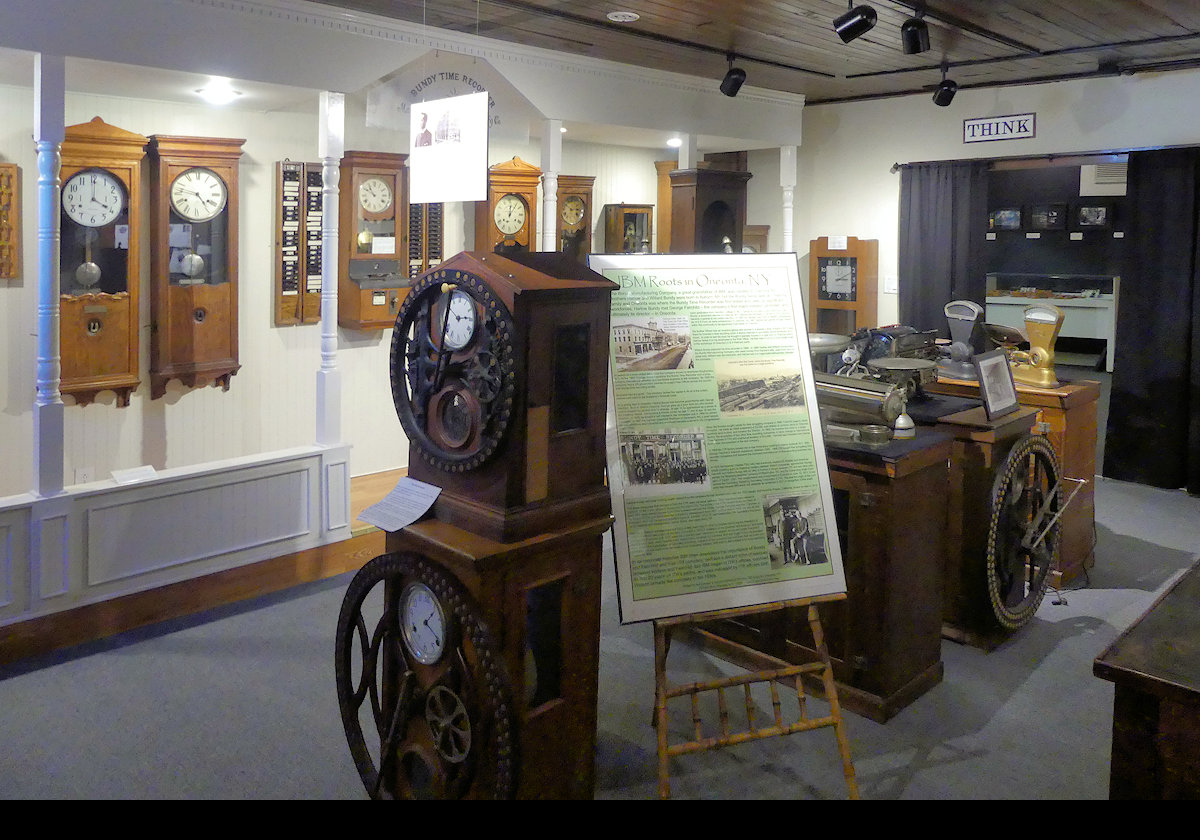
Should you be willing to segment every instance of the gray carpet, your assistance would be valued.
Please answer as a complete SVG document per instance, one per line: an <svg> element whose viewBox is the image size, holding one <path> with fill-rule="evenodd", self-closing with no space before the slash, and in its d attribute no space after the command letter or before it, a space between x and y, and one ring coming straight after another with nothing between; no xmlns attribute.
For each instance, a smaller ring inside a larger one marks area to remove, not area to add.
<svg viewBox="0 0 1200 840"><path fill-rule="evenodd" d="M342 734L332 676L333 634L340 601L350 576L343 577L19 664L0 671L0 740L5 758L0 775L0 798L201 798L364 799ZM992 653L944 642L945 680L885 725L847 714L847 727L862 795L868 799L1099 799L1107 796L1113 685L1091 676L1092 661L1200 553L1200 498L1101 479L1097 485L1097 561L1089 579L1057 605L1048 597L1033 622ZM655 739L649 720L653 694L652 632L648 625L619 626L610 557L605 561L596 797L645 799L656 797ZM831 729L676 759L672 764L673 798L844 798L845 786ZM677 643L670 661L673 681L707 678L732 671L726 663ZM688 725L682 710L673 717L673 730Z"/></svg>

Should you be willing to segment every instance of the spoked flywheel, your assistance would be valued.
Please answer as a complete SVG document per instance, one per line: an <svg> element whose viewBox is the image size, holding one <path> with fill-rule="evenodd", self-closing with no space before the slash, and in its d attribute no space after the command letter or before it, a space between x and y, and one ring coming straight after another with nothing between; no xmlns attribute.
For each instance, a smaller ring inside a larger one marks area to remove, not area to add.
<svg viewBox="0 0 1200 840"><path fill-rule="evenodd" d="M355 575L344 598L337 626L335 665L338 699L346 735L356 767L370 796L376 799L405 798L409 799L510 798L516 791L516 717L511 690L501 653L468 591L451 575L418 554L390 553L374 558Z"/></svg>
<svg viewBox="0 0 1200 840"><path fill-rule="evenodd" d="M1004 629L1015 630L1028 622L1036 612L1044 596L1051 573L1057 563L1060 541L1059 513L1062 506L1059 463L1054 448L1044 436L1032 435L1021 439L1012 449L995 478L991 499L991 518L988 536L987 559L987 582L990 601L995 618Z"/></svg>

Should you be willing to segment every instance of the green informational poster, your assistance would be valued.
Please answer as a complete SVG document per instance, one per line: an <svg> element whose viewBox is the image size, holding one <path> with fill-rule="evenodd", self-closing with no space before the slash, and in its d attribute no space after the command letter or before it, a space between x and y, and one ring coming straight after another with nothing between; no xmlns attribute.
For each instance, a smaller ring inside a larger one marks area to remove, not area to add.
<svg viewBox="0 0 1200 840"><path fill-rule="evenodd" d="M588 265L621 287L612 295L608 424L608 479L613 498L618 580L623 623L845 592L845 582L816 400L795 254L591 255Z"/></svg>

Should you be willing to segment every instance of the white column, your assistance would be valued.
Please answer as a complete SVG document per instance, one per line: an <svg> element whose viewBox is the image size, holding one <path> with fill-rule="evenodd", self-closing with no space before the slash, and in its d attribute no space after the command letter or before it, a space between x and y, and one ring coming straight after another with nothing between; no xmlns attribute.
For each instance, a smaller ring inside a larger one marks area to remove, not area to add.
<svg viewBox="0 0 1200 840"><path fill-rule="evenodd" d="M321 304L321 362L317 377L317 395L316 442L321 445L335 445L341 442L341 373L337 366L337 330L338 236L340 161L344 153L344 94L325 91L320 94L319 117L319 155L322 161L323 186L322 197L322 281Z"/></svg>
<svg viewBox="0 0 1200 840"><path fill-rule="evenodd" d="M543 200L541 243L541 251L558 251L558 245L556 240L557 200L558 176L561 170L562 160L562 120L551 119L545 121L543 128L541 168L543 172L542 179Z"/></svg>
<svg viewBox="0 0 1200 840"><path fill-rule="evenodd" d="M65 136L65 57L39 54L35 57L34 100L34 137L37 156L37 217L38 221L37 278L38 287L36 395L34 409L34 492L43 497L60 493L64 486L64 410L60 390L61 374L59 285L60 242L60 181L61 145Z"/></svg>
<svg viewBox="0 0 1200 840"><path fill-rule="evenodd" d="M682 143L678 150L678 168L682 170L685 169L694 169L698 167L699 159L696 135L692 134L681 134L680 136Z"/></svg>
<svg viewBox="0 0 1200 840"><path fill-rule="evenodd" d="M795 252L793 229L794 225L794 189L796 185L797 146L782 146L780 150L780 183L782 190L783 220L783 239L782 252Z"/></svg>

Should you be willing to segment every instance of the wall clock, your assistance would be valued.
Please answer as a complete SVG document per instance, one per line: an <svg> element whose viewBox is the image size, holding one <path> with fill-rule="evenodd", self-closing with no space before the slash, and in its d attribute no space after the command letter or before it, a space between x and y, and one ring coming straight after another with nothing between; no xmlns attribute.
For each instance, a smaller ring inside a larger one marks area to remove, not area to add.
<svg viewBox="0 0 1200 840"><path fill-rule="evenodd" d="M574 259L582 262L591 251L592 235L592 194L595 176L572 176L560 175L558 179L557 198L556 240L558 244L558 250Z"/></svg>
<svg viewBox="0 0 1200 840"><path fill-rule="evenodd" d="M839 247L830 248L831 238L823 237L810 242L808 315L810 332L844 335L851 335L861 328L875 325L877 316L878 241L845 237L835 238L831 241Z"/></svg>
<svg viewBox="0 0 1200 840"><path fill-rule="evenodd" d="M189 388L212 384L228 389L231 377L238 372L238 169L244 139L155 135L150 138L151 172L151 398L163 397L169 380L176 379Z"/></svg>
<svg viewBox="0 0 1200 840"><path fill-rule="evenodd" d="M475 226L475 250L508 253L536 250L534 241L537 231L537 195L541 169L515 157L510 161L494 165L488 169L488 200L476 203Z"/></svg>
<svg viewBox="0 0 1200 840"><path fill-rule="evenodd" d="M119 406L128 406L131 393L138 387L139 321L138 308L141 266L141 169L147 137L104 123L98 116L88 123L67 127L62 152L60 206L60 305L61 393L73 395L78 405L88 405L102 389L115 391Z"/></svg>
<svg viewBox="0 0 1200 840"><path fill-rule="evenodd" d="M340 185L338 323L346 329L377 330L391 328L408 289L408 246L407 155L381 152L347 151L341 161Z"/></svg>

